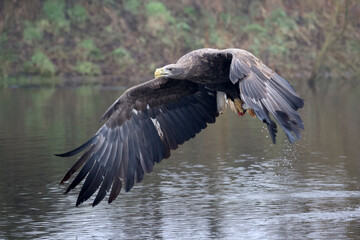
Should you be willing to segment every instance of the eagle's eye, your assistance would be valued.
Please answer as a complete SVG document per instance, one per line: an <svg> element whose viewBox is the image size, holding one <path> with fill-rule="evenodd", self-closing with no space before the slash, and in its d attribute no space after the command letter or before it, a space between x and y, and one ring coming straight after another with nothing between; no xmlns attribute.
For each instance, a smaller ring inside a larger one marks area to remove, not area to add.
<svg viewBox="0 0 360 240"><path fill-rule="evenodd" d="M168 68L169 71L172 71L174 69L172 68Z"/></svg>

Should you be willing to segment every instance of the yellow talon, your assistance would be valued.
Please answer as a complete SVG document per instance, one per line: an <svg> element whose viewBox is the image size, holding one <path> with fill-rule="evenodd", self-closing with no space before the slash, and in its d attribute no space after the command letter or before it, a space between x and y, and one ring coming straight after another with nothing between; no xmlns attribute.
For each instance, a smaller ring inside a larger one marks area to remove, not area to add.
<svg viewBox="0 0 360 240"><path fill-rule="evenodd" d="M234 104L237 111L239 115L243 115L245 112L243 108L242 107L243 102L239 99L234 99Z"/></svg>
<svg viewBox="0 0 360 240"><path fill-rule="evenodd" d="M247 111L249 115L255 118L256 118L256 115L253 109L247 108L249 109L244 109L243 106L244 102L240 99L234 99L234 101L232 105L230 105L232 109L235 113L237 113L241 116L243 116Z"/></svg>
<svg viewBox="0 0 360 240"><path fill-rule="evenodd" d="M248 110L248 114L254 118L256 118L256 115L253 109L248 109L247 112Z"/></svg>

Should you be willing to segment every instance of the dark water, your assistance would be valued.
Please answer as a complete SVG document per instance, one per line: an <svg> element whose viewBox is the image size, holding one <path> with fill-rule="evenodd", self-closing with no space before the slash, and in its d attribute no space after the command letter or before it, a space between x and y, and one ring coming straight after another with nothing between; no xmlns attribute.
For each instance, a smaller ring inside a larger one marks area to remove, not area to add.
<svg viewBox="0 0 360 240"><path fill-rule="evenodd" d="M314 95L304 87L297 86L307 106L302 111L306 129L303 139L294 144L288 144L281 132L276 146L272 144L263 125L250 117L238 117L228 111L194 139L180 147L171 157L155 167L154 171L128 193L122 193L114 203L109 206L105 201L93 209L90 200L78 208L74 206L79 189L64 195L65 186L58 185L60 179L77 158L54 158L53 153L63 152L81 144L95 132L99 126L97 120L122 90L83 87L75 89L4 89L0 91L0 239L144 239L148 238L179 239L302 239L306 238L323 239L357 239L360 235L360 126L359 87L331 87Z"/></svg>

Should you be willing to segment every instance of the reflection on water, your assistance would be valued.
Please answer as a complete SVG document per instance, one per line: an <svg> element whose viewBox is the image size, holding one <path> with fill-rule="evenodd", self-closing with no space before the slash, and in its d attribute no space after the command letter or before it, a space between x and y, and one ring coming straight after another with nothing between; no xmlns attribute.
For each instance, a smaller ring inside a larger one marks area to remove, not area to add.
<svg viewBox="0 0 360 240"><path fill-rule="evenodd" d="M222 116L194 139L180 147L171 157L155 167L153 173L146 176L143 183L137 185L128 193L122 193L114 203L109 206L105 201L93 209L89 200L78 208L74 207L79 188L63 196L64 187L57 184L75 160L56 158L51 154L70 149L80 144L94 133L100 125L96 121L119 94L121 90L83 87L76 89L0 89L0 239L34 238L43 239L73 239L77 238L114 239L174 238L191 239L223 238L234 239L289 239L318 238L355 239L360 235L360 163L359 159L360 107L355 104L359 95L349 90L328 91L314 95L304 89L301 94L306 100L306 106L302 113L305 123L306 131L302 140L292 145L286 143L284 134L280 134L277 145L272 144L263 125L249 117L240 118L229 112Z"/></svg>

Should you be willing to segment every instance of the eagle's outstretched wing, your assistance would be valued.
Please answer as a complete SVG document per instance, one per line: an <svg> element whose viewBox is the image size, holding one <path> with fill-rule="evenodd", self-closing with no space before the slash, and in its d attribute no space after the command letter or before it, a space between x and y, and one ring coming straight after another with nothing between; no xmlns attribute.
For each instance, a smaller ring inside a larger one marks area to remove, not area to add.
<svg viewBox="0 0 360 240"><path fill-rule="evenodd" d="M84 151L84 153L62 179L61 184L69 179L74 172L84 165L80 172L69 186L66 192L70 191L86 178L76 202L76 207L91 196L99 189L92 206L97 205L105 196L112 186L108 202L110 203L119 195L123 182L125 191L129 191L136 182L141 182L145 173L151 172L155 163L170 156L170 150L176 149L179 145L192 138L209 124L213 123L218 115L216 100L216 92L188 81L165 78L157 78L129 89L108 109L101 119L107 121L90 140L78 148L66 153L56 155L63 157L69 157Z"/></svg>

